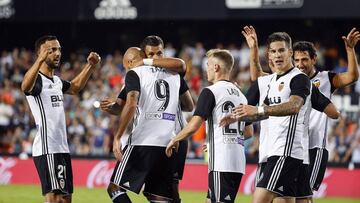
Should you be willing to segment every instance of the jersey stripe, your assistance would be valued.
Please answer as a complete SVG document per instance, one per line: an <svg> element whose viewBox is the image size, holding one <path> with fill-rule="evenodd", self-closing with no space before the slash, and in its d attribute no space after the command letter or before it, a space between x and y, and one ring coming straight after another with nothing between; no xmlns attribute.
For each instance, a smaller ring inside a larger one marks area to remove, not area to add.
<svg viewBox="0 0 360 203"><path fill-rule="evenodd" d="M290 121L288 131L286 138L286 140L284 152L284 156L290 156L291 154L291 150L292 148L295 135L298 114L290 116Z"/></svg>
<svg viewBox="0 0 360 203"><path fill-rule="evenodd" d="M213 118L211 115L208 119L208 126L209 146L209 150L208 148L209 154L209 169L210 171L214 170L215 166L215 146L214 141L215 143L214 136L213 122Z"/></svg>
<svg viewBox="0 0 360 203"><path fill-rule="evenodd" d="M38 106L40 112L41 118L41 127L40 132L42 144L42 150L43 150L42 154L48 154L47 134L47 126L46 117L40 96L35 96L37 97L34 97Z"/></svg>
<svg viewBox="0 0 360 203"><path fill-rule="evenodd" d="M121 161L117 170L116 173L114 180L114 183L120 186L120 182L124 171L125 169L125 167L130 156L134 146L132 146L128 145L128 147L125 152L123 156L123 160Z"/></svg>
<svg viewBox="0 0 360 203"><path fill-rule="evenodd" d="M266 188L269 190L273 191L275 188L275 187L280 175L285 162L286 157L284 156L280 156L275 165L269 180L268 184Z"/></svg>

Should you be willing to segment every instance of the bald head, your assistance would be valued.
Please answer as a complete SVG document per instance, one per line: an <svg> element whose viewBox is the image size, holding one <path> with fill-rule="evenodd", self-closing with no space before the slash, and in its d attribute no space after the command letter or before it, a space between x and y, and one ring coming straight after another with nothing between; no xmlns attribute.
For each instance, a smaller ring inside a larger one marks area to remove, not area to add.
<svg viewBox="0 0 360 203"><path fill-rule="evenodd" d="M136 47L132 47L128 48L123 57L123 65L126 70L133 68L134 64L134 62L141 60L145 57L144 53L142 52L140 48Z"/></svg>

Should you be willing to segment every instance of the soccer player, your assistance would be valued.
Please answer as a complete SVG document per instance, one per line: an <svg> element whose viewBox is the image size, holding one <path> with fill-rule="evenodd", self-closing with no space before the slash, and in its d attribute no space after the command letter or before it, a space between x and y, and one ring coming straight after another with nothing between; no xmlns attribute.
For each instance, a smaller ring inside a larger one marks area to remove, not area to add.
<svg viewBox="0 0 360 203"><path fill-rule="evenodd" d="M173 166L173 190L172 203L180 203L181 201L179 194L179 190L178 186L179 184L179 180L182 180L188 147L188 140L182 140L179 144L178 150L174 154L173 159L174 157ZM164 44L162 39L159 36L151 35L145 38L141 44L141 48L145 53L146 57L152 59L160 59L164 57ZM194 105L189 89L185 93L180 96L180 103L178 107L176 121L176 125L175 132L176 134L180 132L186 124L187 122L183 116L182 111L188 112L193 111ZM180 73L181 81L187 89L189 88L183 78L185 76L186 70L185 72Z"/></svg>
<svg viewBox="0 0 360 203"><path fill-rule="evenodd" d="M250 137L253 132L252 125L245 126L245 122L241 122L223 127L219 127L219 122L222 117L230 112L232 108L238 105L248 103L245 97L241 92L233 83L229 81L229 76L233 67L234 61L233 57L228 50L214 49L207 52L208 57L207 70L208 81L215 84L203 89L199 97L194 114L189 123L171 140L166 149L166 153L170 158L174 146L175 146L181 141L192 135L201 125L205 119L207 123L208 132L207 137L207 148L209 152L209 165L207 202L234 202L241 179L245 171L244 137Z"/></svg>
<svg viewBox="0 0 360 203"><path fill-rule="evenodd" d="M296 185L299 169L303 161L303 148L302 141L305 130L304 126L308 120L310 97L308 97L311 88L309 78L298 69L293 67L291 59L292 55L291 38L286 32L278 32L270 35L267 40L268 52L269 59L274 65L276 73L270 80L265 101L266 105L257 107L249 105L241 105L235 108L234 115L241 120L245 121L260 120L264 119L268 117L268 124L273 126L267 133L269 147L266 152L268 157L261 178L258 183L253 196L253 202L271 202L276 196L290 197L283 200L287 202L294 202L296 195Z"/></svg>
<svg viewBox="0 0 360 203"><path fill-rule="evenodd" d="M295 43L293 48L295 65L306 74L309 76L311 81L316 88L315 89L319 88L321 93L330 98L332 92L337 88L343 87L357 80L358 76L357 62L355 55L354 47L359 39L359 31L358 33L354 27L347 36L342 37L345 43L349 62L348 72L344 73L334 73L325 71L319 72L315 70L316 58L316 51L312 43L303 41ZM314 181L317 181L317 188L319 187L323 178L328 158L326 149L313 149L313 144L311 143L318 141L318 146L326 146L326 129L327 117L334 118L340 117L338 112L333 104L329 104L329 106L323 110L325 114L318 111L312 110L310 117L310 143L305 143L305 148L310 148L309 153L305 153L304 160L305 158L302 172L309 170L309 174L302 174L300 180L304 180L298 184L300 187L297 202L306 201L305 198L308 197L311 201L312 192ZM262 76L268 77L262 70L260 65L258 62L258 56L257 39L255 29L251 26L245 26L243 33L253 54L254 52L253 62L250 67L251 77L252 81L258 79ZM311 189L309 189L310 185L304 184L311 181L312 179ZM310 165L308 169L309 161L308 155L310 154ZM305 142L309 140L308 136L305 137ZM315 160L317 160L317 166L314 167ZM322 175L319 176L315 175L318 173Z"/></svg>
<svg viewBox="0 0 360 203"><path fill-rule="evenodd" d="M114 140L113 147L114 154L118 162L114 170L108 190L113 202L131 202L125 191L128 190L139 193L145 182L144 194L150 202L170 202L172 195L172 159L167 157L164 152L166 145L170 140L175 128L175 120L177 108L179 101L179 94L182 95L186 90L180 80L180 76L174 72L169 72L164 69L152 66L147 62L147 66L142 66L131 69L126 75L125 82L125 86L127 94L126 98L126 102L120 117L121 122L117 133ZM128 144L123 154L121 150L120 139L124 132L129 122L134 116L135 113L134 128L129 139ZM141 51L131 50L132 55L141 54ZM125 61L129 54L129 49L124 56Z"/></svg>
<svg viewBox="0 0 360 203"><path fill-rule="evenodd" d="M316 61L316 50L313 43L305 41L296 42L294 45L294 60L297 67L309 76L311 81L326 97L331 98L332 93L338 88L342 88L355 82L359 78L358 63L356 57L354 48L360 39L360 33L354 27L348 34L347 36L342 36L347 54L348 64L348 70L344 73L337 73L326 71L317 71L315 67ZM328 120L326 115L320 112L312 110L310 116L309 143L310 165L310 186L312 190L318 190L320 186L324 176L328 159L328 152L326 147L327 139L327 126Z"/></svg>
<svg viewBox="0 0 360 203"><path fill-rule="evenodd" d="M76 94L83 89L90 76L101 59L97 53L91 52L87 59L87 63L79 74L70 82L61 79L57 76L53 72L60 67L61 51L61 47L59 42L55 36L43 36L38 39L35 44L35 51L37 55L36 61L26 73L22 82L21 89L25 94L36 123L38 131L34 140L33 147L33 152L34 162L41 181L42 189L42 193L45 197L45 202L71 202L73 190L73 182L71 162L67 140L66 130L65 115L63 103L63 94Z"/></svg>

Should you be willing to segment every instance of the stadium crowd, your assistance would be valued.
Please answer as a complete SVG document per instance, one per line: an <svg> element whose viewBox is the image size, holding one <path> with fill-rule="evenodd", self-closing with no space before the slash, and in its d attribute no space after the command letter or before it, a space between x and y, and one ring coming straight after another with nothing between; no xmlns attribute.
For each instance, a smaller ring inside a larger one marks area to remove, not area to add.
<svg viewBox="0 0 360 203"><path fill-rule="evenodd" d="M103 112L100 110L98 101L105 97L116 98L124 82L125 71L122 62L122 51L115 51L110 54L103 54L101 68L97 69L83 91L80 93L80 97L65 96L64 103L70 151L73 155L94 156L111 156L112 140L117 129L119 118ZM0 153L21 153L31 154L32 144L37 129L24 95L20 88L24 74L34 61L35 57L33 51L22 48L15 48L11 50L1 50L0 63ZM332 121L328 128L329 144L329 156L330 162L343 163L353 162L360 163L360 130L359 126L360 110L359 105L360 81L353 85L339 90L334 94L338 98L350 98L350 107L355 106L355 110L347 108L349 106L338 106L342 111L342 118L336 121ZM186 45L178 49L174 48L170 43L166 44L165 51L165 56L177 56L185 60L187 67L186 79L195 103L202 88L207 85L205 69L206 65L206 49L200 41L192 45ZM225 48L230 50L235 59L235 67L232 74L232 80L237 82L245 94L250 86L249 59L250 52L245 43L240 46L233 44L225 46L219 43L217 48ZM318 62L317 66L321 71L323 67L336 72L346 72L347 62L338 49L325 47L317 43L318 55ZM84 50L71 53L62 59L62 64L57 74L63 79L70 80L81 71L81 67L86 63L86 54ZM189 148L188 158L203 158L202 146L205 140L205 125L191 137ZM256 159L258 150L258 142L259 127L255 124L255 135L246 142L246 153L248 157ZM261 62L264 68L268 66L265 58L265 47L260 47ZM185 116L191 116L191 112ZM339 102L335 104L343 104Z"/></svg>

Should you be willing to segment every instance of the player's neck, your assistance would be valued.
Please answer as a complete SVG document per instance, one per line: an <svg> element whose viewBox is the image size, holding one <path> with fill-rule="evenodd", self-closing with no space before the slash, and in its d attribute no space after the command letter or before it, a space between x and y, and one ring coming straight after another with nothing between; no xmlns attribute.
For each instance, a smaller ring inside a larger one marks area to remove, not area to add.
<svg viewBox="0 0 360 203"><path fill-rule="evenodd" d="M285 73L292 68L292 64L291 63L285 67L280 69L279 67L276 71L277 76L278 75L281 75Z"/></svg>
<svg viewBox="0 0 360 203"><path fill-rule="evenodd" d="M54 69L49 67L48 65L44 64L40 67L40 72L45 75L51 78L53 77L54 73Z"/></svg>
<svg viewBox="0 0 360 203"><path fill-rule="evenodd" d="M213 82L214 83L221 80L229 80L230 78L231 77L227 74L221 74L223 75L219 75L215 76L215 78Z"/></svg>
<svg viewBox="0 0 360 203"><path fill-rule="evenodd" d="M311 68L313 69L311 70L308 77L311 78L316 74L316 72L315 68Z"/></svg>

